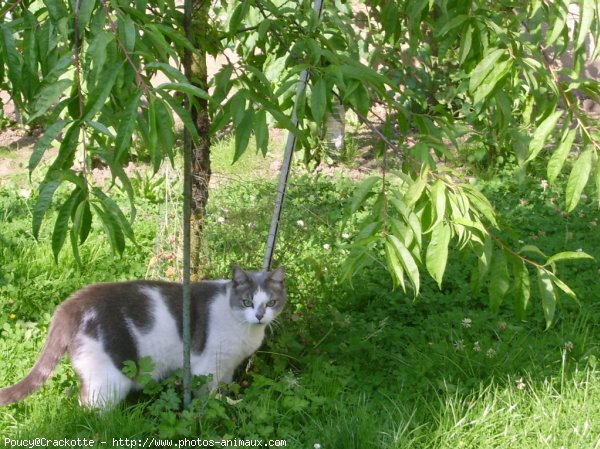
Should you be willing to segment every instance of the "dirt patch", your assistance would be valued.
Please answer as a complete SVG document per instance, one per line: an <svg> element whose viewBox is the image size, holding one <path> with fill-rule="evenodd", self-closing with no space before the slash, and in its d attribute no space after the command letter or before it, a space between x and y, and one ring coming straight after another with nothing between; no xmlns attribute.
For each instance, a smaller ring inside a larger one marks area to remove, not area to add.
<svg viewBox="0 0 600 449"><path fill-rule="evenodd" d="M12 179L19 174L26 175L27 171L28 162L35 144L43 131L36 129L29 131L16 127L8 127L5 129L0 130L0 184L4 184L8 179ZM46 159L51 157L56 154L55 150L49 149L43 158Z"/></svg>

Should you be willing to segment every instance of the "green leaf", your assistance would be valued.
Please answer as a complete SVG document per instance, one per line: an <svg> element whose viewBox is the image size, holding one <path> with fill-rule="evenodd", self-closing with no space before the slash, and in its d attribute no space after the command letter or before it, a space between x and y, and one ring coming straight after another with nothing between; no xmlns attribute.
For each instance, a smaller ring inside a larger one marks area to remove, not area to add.
<svg viewBox="0 0 600 449"><path fill-rule="evenodd" d="M109 241L112 250L122 256L125 246L125 240L122 229L113 215L94 203L91 204L95 212L99 217Z"/></svg>
<svg viewBox="0 0 600 449"><path fill-rule="evenodd" d="M479 85L475 90L473 94L474 99L473 100L475 104L482 102L490 95L496 86L505 76L510 70L513 63L513 59L508 59L501 61L497 61L494 66L494 68Z"/></svg>
<svg viewBox="0 0 600 449"><path fill-rule="evenodd" d="M386 240L385 245L385 250L387 266L392 276L393 283L395 288L401 286L402 290L406 293L406 289L404 277L404 271L401 264L399 260L395 249L392 243L388 240Z"/></svg>
<svg viewBox="0 0 600 449"><path fill-rule="evenodd" d="M197 50L192 43L186 37L183 29L176 28L162 24L153 24L153 26L156 30L160 32L174 43L180 49L187 49L193 52ZM181 50L179 53L182 54Z"/></svg>
<svg viewBox="0 0 600 449"><path fill-rule="evenodd" d="M543 148L549 136L556 127L558 121L564 112L560 110L552 113L541 123L535 131L530 142L528 152L525 163L532 161L540 152Z"/></svg>
<svg viewBox="0 0 600 449"><path fill-rule="evenodd" d="M126 14L118 14L118 26L119 36L125 47L129 53L134 51L137 35L134 22L130 16Z"/></svg>
<svg viewBox="0 0 600 449"><path fill-rule="evenodd" d="M575 46L575 51L577 51L584 43L590 32L590 30L594 21L596 5L596 0L583 0L579 2L580 10L580 14L579 27L577 35L577 40Z"/></svg>
<svg viewBox="0 0 600 449"><path fill-rule="evenodd" d="M88 199L80 202L76 209L73 219L73 224L71 228L70 237L72 251L75 259L79 266L83 266L79 251L79 245L85 241L91 227L91 223L92 219Z"/></svg>
<svg viewBox="0 0 600 449"><path fill-rule="evenodd" d="M40 139L36 143L30 157L28 167L30 176L33 171L38 165L42 158L46 150L50 147L51 143L55 140L68 122L68 120L59 120L48 127Z"/></svg>
<svg viewBox="0 0 600 449"><path fill-rule="evenodd" d="M135 236L130 223L125 216L116 202L97 187L92 188L93 197L97 198L105 211L109 215L125 236L135 243Z"/></svg>
<svg viewBox="0 0 600 449"><path fill-rule="evenodd" d="M524 320L526 316L526 312L531 294L530 288L530 280L529 273L523 259L515 257L513 261L513 271L514 283L513 288L515 312L518 319L520 320Z"/></svg>
<svg viewBox="0 0 600 449"><path fill-rule="evenodd" d="M241 1L233 11L230 17L228 28L230 34L233 35L237 32L244 18L248 13L250 2L246 1Z"/></svg>
<svg viewBox="0 0 600 449"><path fill-rule="evenodd" d="M66 79L62 79L55 82L43 85L40 91L36 96L36 99L33 105L32 112L28 120L29 123L46 113L52 106L56 104L61 95L73 84L72 80Z"/></svg>
<svg viewBox="0 0 600 449"><path fill-rule="evenodd" d="M78 205L78 201L80 201L81 189L75 188L68 199L60 208L56 219L54 228L52 233L51 244L55 262L58 263L58 257L66 239L69 228L69 221L71 217L75 212Z"/></svg>
<svg viewBox="0 0 600 449"><path fill-rule="evenodd" d="M157 121L157 119L155 103L157 99L156 97L150 97L148 107L146 111L147 120L146 124L147 128L147 134L146 145L152 164L153 171L155 174L159 170L164 158L158 144L158 136L160 125Z"/></svg>
<svg viewBox="0 0 600 449"><path fill-rule="evenodd" d="M14 89L21 85L21 69L22 63L21 58L17 50L17 46L15 43L11 30L7 25L4 24L0 26L0 38L2 39L0 47L2 51L4 61L8 67L8 77Z"/></svg>
<svg viewBox="0 0 600 449"><path fill-rule="evenodd" d="M567 212L571 212L578 204L584 188L588 181L592 167L593 157L593 149L587 149L581 153L578 159L574 164L567 183L565 195L566 197L566 208Z"/></svg>
<svg viewBox="0 0 600 449"><path fill-rule="evenodd" d="M470 73L469 88L470 93L474 93L476 90L486 78L495 68L496 62L501 58L508 55L507 49L494 49L483 59L478 64Z"/></svg>
<svg viewBox="0 0 600 449"><path fill-rule="evenodd" d="M349 97L349 101L354 107L358 112L365 116L368 115L370 107L370 102L369 95L366 89L362 83L358 83L352 94Z"/></svg>
<svg viewBox="0 0 600 449"><path fill-rule="evenodd" d="M440 289L442 283L443 277L447 263L448 255L448 246L450 241L451 233L450 228L446 222L442 221L431 231L431 239L426 251L426 267L431 276L435 279Z"/></svg>
<svg viewBox="0 0 600 449"><path fill-rule="evenodd" d="M135 195L132 184L121 163L114 163L114 155L110 151L98 148L94 150L95 155L101 157L103 161L109 165L112 177L113 183L118 179L122 182L120 187L127 193L130 205L131 221L133 221L136 214L135 201Z"/></svg>
<svg viewBox="0 0 600 449"><path fill-rule="evenodd" d="M32 232L34 237L38 240L41 224L44 217L52 202L53 196L56 190L62 182L62 177L49 173L44 181L40 184L39 191L39 195L32 213Z"/></svg>
<svg viewBox="0 0 600 449"><path fill-rule="evenodd" d="M91 230L92 222L92 216L90 206L88 199L87 192L85 198L77 209L76 214L81 213L80 220L77 227L77 235L79 239L79 245L83 244L87 239Z"/></svg>
<svg viewBox="0 0 600 449"><path fill-rule="evenodd" d="M545 266L550 265L556 262L566 260L590 259L594 259L592 256L584 252L580 252L566 251L567 252L562 252L555 254L549 258L544 265Z"/></svg>
<svg viewBox="0 0 600 449"><path fill-rule="evenodd" d="M114 160L117 165L125 161L125 156L129 151L130 146L134 129L135 129L139 103L141 96L141 92L137 92L129 102L121 114L117 129L117 133L115 141L115 153Z"/></svg>
<svg viewBox="0 0 600 449"><path fill-rule="evenodd" d="M561 142L550 158L547 167L547 175L549 183L553 184L557 177L560 173L567 157L573 145L576 135L576 129L571 129L566 132Z"/></svg>
<svg viewBox="0 0 600 449"><path fill-rule="evenodd" d="M433 220L432 224L426 233L437 226L443 220L445 215L447 198L446 195L446 185L442 180L438 179L431 188L431 200L433 216Z"/></svg>
<svg viewBox="0 0 600 449"><path fill-rule="evenodd" d="M459 54L459 60L460 64L464 63L468 56L472 46L472 41L473 29L472 25L468 25L464 36L461 40Z"/></svg>
<svg viewBox="0 0 600 449"><path fill-rule="evenodd" d="M446 34L451 30L455 28L460 26L466 22L470 20L470 16L463 14L459 14L446 22L440 29L435 32L437 38L442 37Z"/></svg>
<svg viewBox="0 0 600 449"><path fill-rule="evenodd" d="M460 186L473 206L473 210L483 215L494 227L498 227L496 219L495 212L491 204L487 198L478 190L474 187L468 184L461 184Z"/></svg>
<svg viewBox="0 0 600 449"><path fill-rule="evenodd" d="M312 87L311 98L311 108L313 119L315 122L319 124L323 122L325 115L328 100L327 89L327 83L324 78L321 78L316 81Z"/></svg>
<svg viewBox="0 0 600 449"><path fill-rule="evenodd" d="M550 47L559 37L563 30L566 24L568 12L568 4L563 0L555 0L551 5L557 16L555 19L554 24L551 31L548 35L546 42L546 47Z"/></svg>
<svg viewBox="0 0 600 449"><path fill-rule="evenodd" d="M187 83L178 83L166 82L168 83L163 83L156 87L156 90L171 91L175 90L186 94L192 97L195 97L209 101L213 98L204 90L191 84Z"/></svg>
<svg viewBox="0 0 600 449"><path fill-rule="evenodd" d="M102 123L95 121L90 120L90 121L85 122L85 125L101 134L110 139L114 139L114 135L110 129L107 126Z"/></svg>
<svg viewBox="0 0 600 449"><path fill-rule="evenodd" d="M81 39L83 31L90 20L93 10L97 3L96 0L80 0L75 3L79 6L79 10L76 12L75 16L77 20L77 26L80 38Z"/></svg>
<svg viewBox="0 0 600 449"><path fill-rule="evenodd" d="M360 207L362 207L368 195L370 195L374 186L381 180L381 176L370 176L361 182L355 190L350 206L350 213L352 214L356 212Z"/></svg>
<svg viewBox="0 0 600 449"><path fill-rule="evenodd" d="M257 150L261 152L264 158L266 156L268 151L269 133L266 117L266 111L260 110L256 112L255 127L254 131Z"/></svg>
<svg viewBox="0 0 600 449"><path fill-rule="evenodd" d="M97 83L98 79L98 75L102 75L102 70L107 59L108 55L107 47L112 48L108 46L115 39L115 35L110 32L106 31L97 34L90 42L85 54L86 65L84 67L88 73L86 78L88 83ZM72 55L69 54L70 58L69 62L72 63Z"/></svg>
<svg viewBox="0 0 600 449"><path fill-rule="evenodd" d="M233 84L231 79L234 69L232 65L225 65L215 74L213 78L214 86L213 96L214 102L212 106L220 105L229 93Z"/></svg>
<svg viewBox="0 0 600 449"><path fill-rule="evenodd" d="M186 76L174 67L168 64L160 62L152 62L145 65L145 70L160 70L172 80L177 83L188 83Z"/></svg>
<svg viewBox="0 0 600 449"><path fill-rule="evenodd" d="M197 142L199 138L197 129L188 110L182 106L180 102L177 98L173 98L167 91L158 91L159 95L167 102L182 121L186 129L190 134L190 136L194 142Z"/></svg>
<svg viewBox="0 0 600 449"><path fill-rule="evenodd" d="M547 330L551 326L555 313L557 300L556 295L551 278L546 270L538 268L537 270L538 276L537 276L539 292L542 300L542 306L546 322L546 326Z"/></svg>
<svg viewBox="0 0 600 449"><path fill-rule="evenodd" d="M427 184L429 170L427 166L423 165L418 179L411 183L408 188L405 194L405 199L407 207L412 208L417 202L420 198Z"/></svg>
<svg viewBox="0 0 600 449"><path fill-rule="evenodd" d="M570 297L577 302L578 302L575 292L562 281L551 272L547 271L544 273L546 273L556 287L557 287Z"/></svg>
<svg viewBox="0 0 600 449"><path fill-rule="evenodd" d="M503 251L500 250L493 253L491 264L490 273L489 295L490 301L490 307L493 312L497 313L501 304L505 297L510 287L509 276L506 258Z"/></svg>
<svg viewBox="0 0 600 449"><path fill-rule="evenodd" d="M254 125L255 119L255 115L254 110L251 108L246 110L240 122L235 129L235 152L234 156L233 163L237 162L243 154L247 148Z"/></svg>
<svg viewBox="0 0 600 449"><path fill-rule="evenodd" d="M170 110L165 103L159 99L156 99L153 104L156 110L156 116L157 122L160 126L160 131L158 134L158 142L163 154L170 156L172 163L176 146L175 148L174 122Z"/></svg>
<svg viewBox="0 0 600 449"><path fill-rule="evenodd" d="M53 21L56 22L64 18L69 14L65 6L65 2L62 0L44 0L43 2L46 6L48 8L48 12Z"/></svg>
<svg viewBox="0 0 600 449"><path fill-rule="evenodd" d="M110 65L100 76L96 85L88 96L86 105L84 106L83 121L91 120L102 108L110 95L118 75L123 65L123 63Z"/></svg>
<svg viewBox="0 0 600 449"><path fill-rule="evenodd" d="M420 288L420 276L418 267L412 255L406 246L394 235L388 235L387 238L391 244L400 262L404 271L407 275L413 287L415 296L418 295Z"/></svg>

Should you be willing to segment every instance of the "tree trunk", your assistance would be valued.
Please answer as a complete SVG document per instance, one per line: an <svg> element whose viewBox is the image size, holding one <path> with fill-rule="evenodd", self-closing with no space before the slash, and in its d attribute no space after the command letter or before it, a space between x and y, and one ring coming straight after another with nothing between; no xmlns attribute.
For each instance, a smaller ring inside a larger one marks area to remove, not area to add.
<svg viewBox="0 0 600 449"><path fill-rule="evenodd" d="M198 142L194 143L192 150L192 198L191 225L191 281L199 281L203 276L201 255L202 235L209 193L209 184L211 175L210 156L210 149L211 145L209 133L210 125L208 102L203 99L199 99L196 107L192 108L191 114L199 136ZM208 92L207 54L205 44L209 38L209 18L210 0L193 0L192 6L193 12L192 26L193 30L193 41L196 51L191 60L191 66L188 78L192 84Z"/></svg>

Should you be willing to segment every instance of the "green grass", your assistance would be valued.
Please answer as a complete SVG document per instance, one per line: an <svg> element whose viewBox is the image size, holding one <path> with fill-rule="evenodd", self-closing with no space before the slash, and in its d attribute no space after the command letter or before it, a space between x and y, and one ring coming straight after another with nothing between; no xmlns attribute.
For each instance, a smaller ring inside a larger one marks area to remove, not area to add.
<svg viewBox="0 0 600 449"><path fill-rule="evenodd" d="M180 384L175 377L159 388L133 397L113 411L103 414L78 408L76 397L77 380L67 361L62 362L53 378L38 392L18 404L0 409L0 447L7 438L85 438L108 442L95 447L117 447L113 439L177 438L286 440L290 448L408 448L600 448L600 372L597 361L600 356L598 261L600 257L600 237L596 225L598 209L590 200L569 217L556 211L562 197L556 192L543 192L538 180L519 185L508 172L481 185L515 230L512 238L537 245L548 253L582 248L597 259L564 265L559 273L580 296L581 307L563 297L554 325L546 331L538 299L533 298L526 322L516 321L509 303L496 315L488 310L486 292L472 293L469 283L471 262L453 253L441 292L432 280L424 280L421 297L415 301L392 288L387 272L375 263L358 273L351 285L340 281L340 266L348 252L346 234L354 224L345 220L344 209L352 193L352 183L342 177L296 175L292 178L276 253L276 264L286 265L290 303L248 371L240 368L236 383L224 396L195 399L189 413L179 410ZM164 172L161 179L142 177L133 184L140 197L135 228L139 248L129 247L122 258L111 256L98 226L81 250L85 268L77 268L67 248L55 265L50 249L51 217L37 244L30 235L32 199L20 195L17 188L0 188L0 386L15 382L32 366L44 341L47 323L55 306L71 292L90 282L148 277L177 277L178 240L177 178ZM228 277L232 263L252 268L261 266L276 182L262 170L263 159L250 154L240 170L230 167L232 148L226 141L216 148L213 169L222 175L211 192L203 254L210 277Z"/></svg>

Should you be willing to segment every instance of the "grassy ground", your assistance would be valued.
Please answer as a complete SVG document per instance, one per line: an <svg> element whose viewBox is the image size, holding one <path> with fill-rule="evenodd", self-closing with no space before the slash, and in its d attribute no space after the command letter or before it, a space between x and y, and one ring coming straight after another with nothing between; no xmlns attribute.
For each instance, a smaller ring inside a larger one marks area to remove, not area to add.
<svg viewBox="0 0 600 449"><path fill-rule="evenodd" d="M153 437L164 443L184 437L220 441L224 439L261 439L265 445L285 441L290 448L566 448L600 448L600 350L598 262L584 261L564 267L560 274L580 296L581 307L564 298L552 328L545 331L538 298L533 298L527 321L515 321L509 303L496 316L488 311L485 292L472 294L469 282L470 260L454 255L449 265L442 291L427 280L416 302L391 288L388 274L378 264L365 268L350 284L339 281L339 268L346 255L353 222L345 220L344 209L351 194L351 182L343 176L309 176L298 173L293 177L276 255L276 264L287 265L290 304L249 368L238 373L237 382L225 396L195 399L190 412L180 412L178 378L173 378L105 414L79 409L76 398L77 380L66 360L43 389L20 403L0 409L0 446L10 446L10 439L94 439L96 447L149 446ZM34 362L45 337L46 327L55 306L73 291L91 282L149 277L176 278L178 250L177 177L165 171L159 181L141 175L134 185L141 198L135 227L139 248L129 247L122 259L110 255L98 227L81 251L85 267L79 270L66 249L56 265L51 255L48 224L38 244L30 237L32 198L24 185L5 183L0 192L0 385L9 385L24 375ZM228 276L232 264L260 267L276 186L262 159L251 155L231 170L231 146L224 141L215 151L215 185L212 192L205 244L206 275L219 278ZM559 195L545 190L535 178L519 185L510 172L482 185L522 241L534 243L549 253L580 248L600 259L597 205L586 204L568 217L558 211Z"/></svg>

